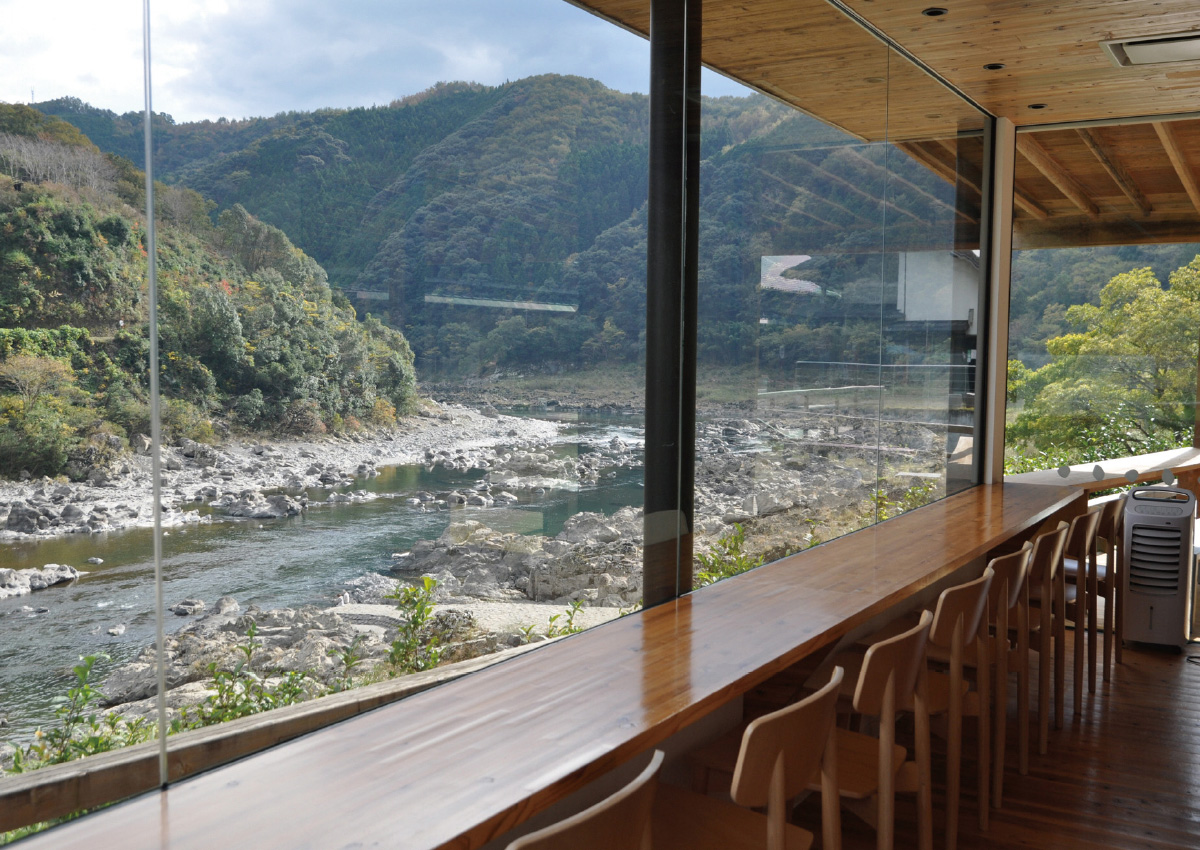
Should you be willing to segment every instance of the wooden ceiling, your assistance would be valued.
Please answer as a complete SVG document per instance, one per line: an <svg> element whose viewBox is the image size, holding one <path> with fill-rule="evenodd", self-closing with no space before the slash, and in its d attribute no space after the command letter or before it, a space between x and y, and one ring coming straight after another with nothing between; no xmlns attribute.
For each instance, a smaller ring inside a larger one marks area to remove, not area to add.
<svg viewBox="0 0 1200 850"><path fill-rule="evenodd" d="M1011 119L1018 127L1147 117L1146 122L1079 129L1049 129L1019 134L1014 225L1016 248L1200 240L1200 120L1152 121L1154 117L1200 112L1200 61L1131 68L1117 67L1100 48L1101 40L1200 31L1200 4L1194 0L987 0L843 0L847 6L990 113ZM866 141L890 141L948 180L945 162L953 163L956 138L983 125L983 115L825 0L704 0L704 64ZM570 0L636 32L648 33L650 0ZM940 5L948 11L931 18L921 10ZM1003 69L984 70L995 62Z"/></svg>

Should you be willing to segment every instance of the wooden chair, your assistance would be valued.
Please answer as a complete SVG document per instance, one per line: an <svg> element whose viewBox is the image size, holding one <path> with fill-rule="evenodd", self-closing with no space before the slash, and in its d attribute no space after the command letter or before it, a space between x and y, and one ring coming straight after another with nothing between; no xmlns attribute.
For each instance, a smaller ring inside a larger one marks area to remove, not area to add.
<svg viewBox="0 0 1200 850"><path fill-rule="evenodd" d="M1055 612L1055 586L1061 574L1062 555L1069 526L1063 521L1056 530L1039 535L1034 541L1027 578L1029 613L1027 620L1028 633L1025 637L1028 648L1039 655L1038 684L1038 749L1040 754L1047 754L1050 710L1050 676L1052 664L1055 670L1055 706L1058 713L1056 727L1061 727L1063 688L1065 670L1062 665L1063 644L1059 638L1057 653L1053 648L1056 621L1061 623ZM1029 710L1027 702L1021 710Z"/></svg>
<svg viewBox="0 0 1200 850"><path fill-rule="evenodd" d="M1065 619L1069 618L1074 623L1074 675L1073 688L1074 710L1076 718L1081 717L1083 694L1085 642L1088 665L1089 694L1095 692L1096 653L1097 547L1097 534L1104 507L1102 503L1089 508L1087 512L1071 521L1065 546L1061 579L1058 583L1060 607L1065 615L1062 628L1065 632Z"/></svg>
<svg viewBox="0 0 1200 850"><path fill-rule="evenodd" d="M978 719L978 778L980 793L979 821L981 830L988 828L988 797L990 732L990 656L985 614L994 573L989 565L978 579L944 590L937 599L926 647L927 659L946 666L948 672L928 672L928 712L930 716L944 715L947 720L946 736L947 746L946 848L956 848L961 790L962 723L964 715ZM912 627L917 621L915 616L901 618L868 639L868 645ZM976 678L977 690L971 691L964 674L966 667L981 668Z"/></svg>
<svg viewBox="0 0 1200 850"><path fill-rule="evenodd" d="M823 848L839 850L841 843L840 814L837 803L838 761L833 733L837 700L844 673L838 666L825 686L812 695L792 705L753 720L741 734L730 791L733 804L668 785L661 786L653 809L653 843L655 850L742 850L805 850L812 845L814 834L788 823L788 800L803 792L816 778L823 791ZM765 807L765 816L744 807Z"/></svg>
<svg viewBox="0 0 1200 850"><path fill-rule="evenodd" d="M1008 690L1009 674L1016 672L1018 679L1018 764L1020 775L1028 774L1029 726L1029 614L1027 581L1033 545L1027 542L1019 551L993 559L988 565L995 573L988 595L987 622L990 638L988 651L994 671L995 712L993 726L993 745L992 806L1001 808L1006 745ZM1015 640L1010 639L1015 629Z"/></svg>
<svg viewBox="0 0 1200 850"><path fill-rule="evenodd" d="M529 834L508 844L507 850L558 850L565 847L582 850L651 850L651 814L657 788L657 777L665 754L661 751L655 751L647 767L629 784L608 798L585 810L558 823Z"/></svg>
<svg viewBox="0 0 1200 850"><path fill-rule="evenodd" d="M957 844L961 775L962 725L964 715L976 717L978 724L979 829L987 829L988 821L990 687L989 640L984 616L994 573L989 566L978 579L944 590L939 597L934 613L926 650L928 658L948 665L948 673L930 673L928 710L931 715L945 714L948 720L947 745L946 848L953 850ZM976 690L970 691L964 676L965 666L977 667Z"/></svg>
<svg viewBox="0 0 1200 850"><path fill-rule="evenodd" d="M839 789L844 805L876 828L878 850L890 850L894 845L894 796L897 791L916 792L918 799L918 845L921 850L932 850L932 806L926 646L933 615L925 610L916 626L898 635L872 644L863 657L852 699L853 711L878 718L880 734L878 739L843 728L836 729ZM915 719L915 760L908 761L906 748L895 743L897 711L912 711Z"/></svg>
<svg viewBox="0 0 1200 850"><path fill-rule="evenodd" d="M1124 497L1099 504L1092 509L1100 513L1093 546L1089 553L1088 565L1091 571L1084 573L1089 590L1087 607L1089 624L1088 633L1089 690L1095 692L1097 627L1103 632L1103 681L1110 681L1114 640L1117 660L1120 661L1123 632L1123 614L1120 610L1116 590L1120 579L1121 535L1125 502ZM1080 584L1080 565L1072 541L1068 539L1064 561L1066 582ZM1101 625L1098 619L1098 601L1104 599L1104 619Z"/></svg>

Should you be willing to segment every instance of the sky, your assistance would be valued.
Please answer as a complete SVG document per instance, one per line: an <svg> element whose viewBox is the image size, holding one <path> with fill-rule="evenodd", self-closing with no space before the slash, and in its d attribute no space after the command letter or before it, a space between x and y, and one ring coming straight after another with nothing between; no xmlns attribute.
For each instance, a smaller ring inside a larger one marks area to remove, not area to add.
<svg viewBox="0 0 1200 850"><path fill-rule="evenodd" d="M463 80L493 85L541 73L561 73L592 77L621 92L646 92L649 74L648 42L561 0L166 0L151 0L153 108L180 121L272 115L282 111L381 105L445 81ZM142 50L142 2L135 0L0 0L0 101L26 103L70 96L118 113L144 109ZM746 88L706 70L702 90L709 95L749 94Z"/></svg>

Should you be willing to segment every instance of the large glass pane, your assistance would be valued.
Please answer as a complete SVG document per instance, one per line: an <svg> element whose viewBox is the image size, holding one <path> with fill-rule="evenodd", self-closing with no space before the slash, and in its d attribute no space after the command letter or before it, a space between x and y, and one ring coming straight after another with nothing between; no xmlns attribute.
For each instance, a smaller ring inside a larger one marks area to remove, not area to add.
<svg viewBox="0 0 1200 850"><path fill-rule="evenodd" d="M604 62L551 49L546 36L524 36L510 9L463 5L404 4L385 15L352 7L320 21L293 17L281 31L270 16L217 15L190 51L170 58L175 75L160 94L159 174L184 217L163 228L164 403L180 417L168 451L188 475L180 489L212 515L212 524L168 542L167 601L196 597L207 605L184 620L171 678L209 682L208 663L234 679L264 677L274 705L410 674L579 630L617 616L640 600L640 407L644 311L647 98L577 74L625 82L628 66L646 63L647 46L629 34ZM227 38L278 43L288 76L326 81L307 95L271 71L260 88L237 90L235 80L255 77L252 63L216 71L229 86L200 99L182 81L219 66ZM611 42L611 27L571 6L547 0L524 11L542 33L556 24ZM396 69L394 37L437 72L422 78L411 61ZM189 724L213 706L185 709ZM326 46L355 44L344 57ZM475 59L505 56L496 68Z"/></svg>
<svg viewBox="0 0 1200 850"><path fill-rule="evenodd" d="M0 685L0 789L22 773L154 737L153 722L102 721L110 690L99 687L121 668L151 671L126 698L140 701L154 669L141 662L155 635L151 524L153 499L149 438L147 240L144 174L125 158L141 143L136 115L101 114L86 101L124 111L138 109L143 97L140 8L70 7L53 2L6 10L7 46L0 60L0 291ZM164 522L181 533L200 524L196 508L168 495ZM129 140L123 151L104 144L94 128L119 124Z"/></svg>
<svg viewBox="0 0 1200 850"><path fill-rule="evenodd" d="M357 3L325 14L169 6L157 11L154 118L162 366L164 558L170 718L184 730L354 687L414 673L572 633L615 617L640 603L648 48L645 42L558 0L542 0L515 10L472 3L408 3L384 13ZM67 562L92 573L41 612L20 610L29 597L0 601L4 645L22 648L0 668L6 736L26 743L38 725L48 728L78 654L104 651L91 681L124 719L150 716L155 685L147 459L146 312L140 66L128 91L117 82L3 114L46 124L70 142L88 138L111 173L98 188L54 175L11 174L22 140L0 148L0 202L29 229L58 240L39 255L14 242L0 254L0 293L6 293L0 368L24 368L54 392L33 393L23 371L0 385L0 427L12 429L35 395L48 415L69 417L71 445L88 446L90 488L40 478L60 473L0 452L5 477L29 468L33 480L3 485L8 526L24 523L24 500L45 498L30 527L113 529L6 547L5 567ZM51 342L70 367L13 361L33 329L65 323L85 329ZM47 64L71 54L70 23L48 11L25 29L63 35ZM115 51L139 52L142 21L135 15ZM79 39L107 29L78 15ZM108 56L91 56L89 68L124 67ZM35 286L43 261L61 266Z"/></svg>
<svg viewBox="0 0 1200 850"><path fill-rule="evenodd" d="M885 242L887 259L881 377L881 410L877 502L879 520L975 485L975 384L984 274L979 253L982 222L983 116L902 56L893 57L887 150L885 160L887 191Z"/></svg>
<svg viewBox="0 0 1200 850"><path fill-rule="evenodd" d="M982 170L982 115L828 5L813 1L759 17L706 23L705 61L745 75L776 99L759 98L756 127L730 117L722 100L706 103L701 231L699 433L697 485L698 584L845 534L976 483L973 460L975 327L980 290L979 235ZM759 67L745 44L765 39L780 44L803 29L794 60L781 67Z"/></svg>
<svg viewBox="0 0 1200 850"><path fill-rule="evenodd" d="M1021 472L1132 456L1192 444L1196 427L1198 276L1197 212L1171 155L1190 170L1200 122L1193 120L1029 132L1018 137L1009 356L1009 401L1006 437L1006 470Z"/></svg>

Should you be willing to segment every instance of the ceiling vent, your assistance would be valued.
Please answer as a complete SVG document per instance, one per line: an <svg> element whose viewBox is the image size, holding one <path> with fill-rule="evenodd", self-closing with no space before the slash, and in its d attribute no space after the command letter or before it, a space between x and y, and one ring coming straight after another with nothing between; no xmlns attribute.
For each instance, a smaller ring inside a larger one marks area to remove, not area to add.
<svg viewBox="0 0 1200 850"><path fill-rule="evenodd" d="M1102 41L1100 45L1116 66L1123 67L1141 66L1193 61L1200 61L1200 33L1177 33L1151 37Z"/></svg>

